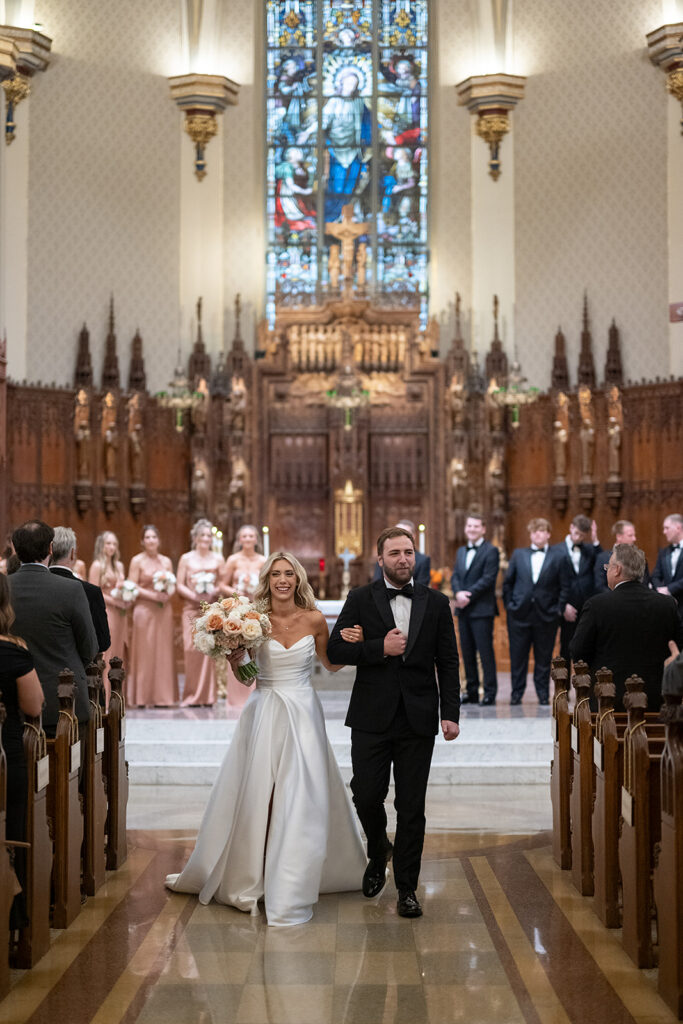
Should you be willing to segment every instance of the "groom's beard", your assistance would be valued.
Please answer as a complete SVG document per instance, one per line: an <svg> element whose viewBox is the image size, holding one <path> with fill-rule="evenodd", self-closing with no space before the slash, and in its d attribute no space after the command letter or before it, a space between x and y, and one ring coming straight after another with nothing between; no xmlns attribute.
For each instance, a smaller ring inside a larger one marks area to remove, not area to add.
<svg viewBox="0 0 683 1024"><path fill-rule="evenodd" d="M395 567L391 570L383 566L383 573L387 580L398 589L402 588L405 584L409 582L412 577L414 569L414 565L410 565L406 567Z"/></svg>

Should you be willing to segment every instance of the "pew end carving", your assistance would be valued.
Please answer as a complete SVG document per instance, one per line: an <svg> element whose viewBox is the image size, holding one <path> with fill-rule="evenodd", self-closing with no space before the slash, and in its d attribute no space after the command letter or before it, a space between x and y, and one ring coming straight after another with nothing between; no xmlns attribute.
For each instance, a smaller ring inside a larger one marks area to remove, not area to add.
<svg viewBox="0 0 683 1024"><path fill-rule="evenodd" d="M28 794L26 824L26 839L30 845L26 862L26 896L28 925L20 931L15 961L18 968L25 969L33 967L46 953L50 944L50 911L53 852L47 801L50 767L46 736L42 728L41 716L34 717L25 715L23 741L27 772Z"/></svg>
<svg viewBox="0 0 683 1024"><path fill-rule="evenodd" d="M48 739L47 744L50 761L50 781L48 787L48 814L52 821L52 832L54 847L53 876L54 907L52 925L56 928L67 928L81 911L81 848L83 840L83 817L79 787L79 775L82 754L78 724L74 709L75 703L73 673L65 668L59 675L58 693L59 715L54 739Z"/></svg>
<svg viewBox="0 0 683 1024"><path fill-rule="evenodd" d="M107 801L103 776L104 734L102 707L103 684L100 662L90 662L86 669L90 708L90 717L87 727L87 741L85 747L84 770L84 817L83 882L86 895L93 895L105 881L106 866L105 861L105 836L107 813Z"/></svg>
<svg viewBox="0 0 683 1024"><path fill-rule="evenodd" d="M106 868L113 871L121 866L127 858L126 817L129 785L128 764L125 758L125 739L126 727L125 702L122 691L125 675L122 660L114 656L110 661L109 679L111 686L111 694L108 714L104 718L104 767L108 803L106 825Z"/></svg>
<svg viewBox="0 0 683 1024"><path fill-rule="evenodd" d="M578 661L574 664L575 673L572 680L576 693L576 698L571 729L571 739L573 766L570 799L572 856L571 867L573 884L582 895L592 896L594 891L592 821L595 780L595 769L593 757L593 736L594 718L590 709L591 679L586 662Z"/></svg>
<svg viewBox="0 0 683 1024"><path fill-rule="evenodd" d="M571 736L572 717L568 704L568 669L564 659L558 657L553 659L551 674L554 686L554 693L552 711L553 737L553 759L551 763L551 799L553 819L553 858L560 868L567 870L571 867L571 837L570 798L572 763Z"/></svg>

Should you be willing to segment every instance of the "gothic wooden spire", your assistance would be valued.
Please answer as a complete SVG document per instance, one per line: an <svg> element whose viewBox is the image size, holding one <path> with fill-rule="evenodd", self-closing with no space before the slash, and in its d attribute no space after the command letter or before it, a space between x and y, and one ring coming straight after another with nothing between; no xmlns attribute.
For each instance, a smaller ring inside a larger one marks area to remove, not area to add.
<svg viewBox="0 0 683 1024"><path fill-rule="evenodd" d="M487 382L495 378L499 386L506 386L508 375L508 361L507 356L503 349L498 330L498 314L499 306L498 295L493 296L494 335L489 352L486 357L485 365Z"/></svg>
<svg viewBox="0 0 683 1024"><path fill-rule="evenodd" d="M105 344L105 353L102 376L102 390L117 389L120 387L120 381L118 359L116 348L116 340L115 327L113 294L110 299L109 328Z"/></svg>
<svg viewBox="0 0 683 1024"><path fill-rule="evenodd" d="M623 386L623 372L620 348L620 340L619 331L613 318L609 331L608 340L608 347L606 357L604 374L605 384Z"/></svg>
<svg viewBox="0 0 683 1024"><path fill-rule="evenodd" d="M563 391L569 390L569 374L566 353L566 347L565 338L559 325L555 338L555 346L551 382L552 390Z"/></svg>
<svg viewBox="0 0 683 1024"><path fill-rule="evenodd" d="M203 339L201 318L202 316L202 299L200 296L196 304L197 315L197 333L196 338L188 363L188 379L192 387L196 386L202 378L208 383L210 379L211 369L211 361L210 357L206 351Z"/></svg>
<svg viewBox="0 0 683 1024"><path fill-rule="evenodd" d="M129 366L128 387L128 391L146 391L146 377L143 353L143 342L138 328L136 332L131 344L131 353Z"/></svg>
<svg viewBox="0 0 683 1024"><path fill-rule="evenodd" d="M240 323L242 307L240 294L238 293L235 299L235 331L230 352L227 359L227 371L231 379L236 376L239 377L244 377L246 371L247 361L247 356L244 342L241 335L241 327Z"/></svg>
<svg viewBox="0 0 683 1024"><path fill-rule="evenodd" d="M448 365L449 377L455 375L464 383L468 376L469 372L469 359L462 336L461 323L461 299L460 294L456 292L455 301L455 332L448 355Z"/></svg>
<svg viewBox="0 0 683 1024"><path fill-rule="evenodd" d="M93 381L93 376L91 356L89 345L89 334L85 322L78 337L78 345L76 365L74 379L74 385L77 389L92 387Z"/></svg>
<svg viewBox="0 0 683 1024"><path fill-rule="evenodd" d="M585 291L584 296L583 319L583 329L581 335L581 344L578 368L578 382L579 386L586 386L592 389L596 386L595 370L592 349L592 337L589 326L587 302L587 294Z"/></svg>

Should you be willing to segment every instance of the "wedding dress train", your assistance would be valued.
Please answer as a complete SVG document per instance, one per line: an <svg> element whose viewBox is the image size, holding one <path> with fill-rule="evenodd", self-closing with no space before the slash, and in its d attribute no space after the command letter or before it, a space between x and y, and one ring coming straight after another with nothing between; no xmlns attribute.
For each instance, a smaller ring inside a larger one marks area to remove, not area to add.
<svg viewBox="0 0 683 1024"><path fill-rule="evenodd" d="M356 819L325 730L322 708L311 682L315 653L314 637L302 637L289 650L272 638L259 649L257 686L243 710L231 744L224 759L205 811L195 848L183 872L166 878L168 888L198 894L201 904L214 900L256 914L258 900L264 898L268 924L284 926L304 923L311 918L319 893L358 890L367 862Z"/></svg>

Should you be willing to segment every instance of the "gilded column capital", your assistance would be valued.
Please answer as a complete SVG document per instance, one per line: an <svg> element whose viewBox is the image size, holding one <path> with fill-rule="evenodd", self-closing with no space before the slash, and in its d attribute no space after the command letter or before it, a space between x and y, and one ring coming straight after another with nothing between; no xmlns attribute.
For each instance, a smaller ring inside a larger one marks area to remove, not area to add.
<svg viewBox="0 0 683 1024"><path fill-rule="evenodd" d="M239 85L226 77L193 73L168 78L171 95L177 106L185 112L185 129L195 145L195 174L200 182L206 175L205 147L218 130L217 117L228 105L236 105L238 101Z"/></svg>
<svg viewBox="0 0 683 1024"><path fill-rule="evenodd" d="M683 22L664 25L646 35L648 52L651 61L665 72L667 76L666 85L669 92L683 105ZM683 134L683 116L681 122L681 134Z"/></svg>
<svg viewBox="0 0 683 1024"><path fill-rule="evenodd" d="M490 147L489 173L495 182L501 174L500 145L503 137L510 129L509 113L524 96L526 77L501 73L492 75L472 76L456 85L459 104L467 107L470 112L476 116L475 131Z"/></svg>
<svg viewBox="0 0 683 1024"><path fill-rule="evenodd" d="M14 26L4 25L0 27L0 79L6 94L5 142L9 145L15 139L16 123L14 119L16 107L21 101L30 95L30 79L34 73L45 70L50 62L52 40L36 30Z"/></svg>

